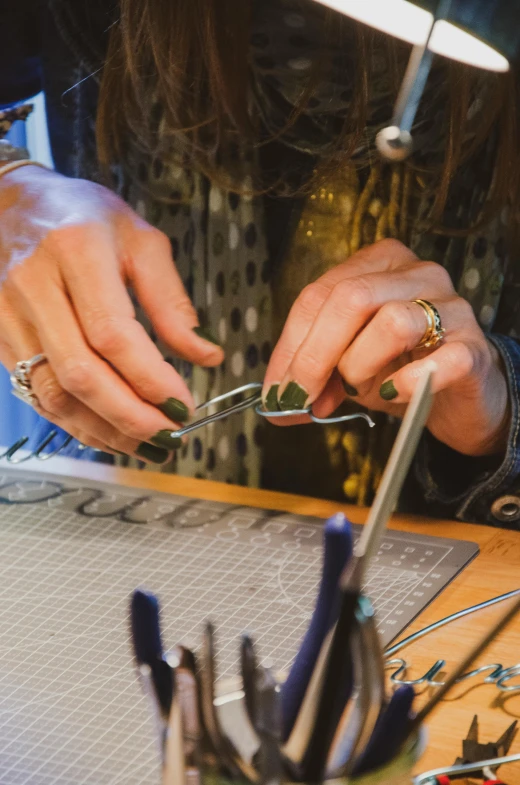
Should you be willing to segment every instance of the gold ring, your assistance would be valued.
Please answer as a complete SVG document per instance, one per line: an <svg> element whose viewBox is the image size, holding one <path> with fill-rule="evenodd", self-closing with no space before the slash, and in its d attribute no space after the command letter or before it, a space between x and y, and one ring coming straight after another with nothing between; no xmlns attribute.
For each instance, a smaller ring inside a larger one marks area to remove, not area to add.
<svg viewBox="0 0 520 785"><path fill-rule="evenodd" d="M427 322L427 328L416 348L430 348L435 346L444 338L445 330L442 326L441 318L439 312L435 306L428 301L421 299L416 299L412 301L420 306L423 310L426 316Z"/></svg>

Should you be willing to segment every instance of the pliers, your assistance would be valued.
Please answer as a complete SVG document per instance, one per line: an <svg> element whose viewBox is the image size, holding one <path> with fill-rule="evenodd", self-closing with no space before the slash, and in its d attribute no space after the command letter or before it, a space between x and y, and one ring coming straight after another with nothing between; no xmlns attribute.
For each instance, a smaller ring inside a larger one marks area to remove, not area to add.
<svg viewBox="0 0 520 785"><path fill-rule="evenodd" d="M453 767L460 767L485 761L489 764L492 760L502 758L507 755L516 732L517 721L513 722L496 742L483 743L478 741L478 716L475 714L467 735L462 744L462 756L456 759ZM496 773L499 766L488 765L471 773L471 777L482 780L482 785L508 785L503 781L497 778ZM436 776L431 782L437 785L448 785L455 780L467 777L466 773L445 772L446 774Z"/></svg>

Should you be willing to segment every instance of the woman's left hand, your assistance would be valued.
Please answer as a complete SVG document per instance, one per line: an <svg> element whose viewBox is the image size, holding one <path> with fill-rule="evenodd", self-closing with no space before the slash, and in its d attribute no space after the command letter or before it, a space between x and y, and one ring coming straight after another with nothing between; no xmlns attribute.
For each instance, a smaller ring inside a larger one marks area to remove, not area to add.
<svg viewBox="0 0 520 785"><path fill-rule="evenodd" d="M495 454L505 450L510 422L510 412L507 381L498 352L479 327L469 303L457 295L447 271L437 263L420 261L409 249L396 240L385 240L363 249L304 289L292 308L268 367L264 384L264 401L271 410L276 393L281 409L297 409L312 405L314 413L321 417L328 416L345 398L345 393L367 408L401 416L421 375L428 368L434 368L433 384L434 402L427 426L435 437L457 451L472 456ZM416 349L428 327L425 310L413 301L419 298L431 302L439 312L445 332L444 339L433 349ZM307 416L281 420L288 425L309 420Z"/></svg>

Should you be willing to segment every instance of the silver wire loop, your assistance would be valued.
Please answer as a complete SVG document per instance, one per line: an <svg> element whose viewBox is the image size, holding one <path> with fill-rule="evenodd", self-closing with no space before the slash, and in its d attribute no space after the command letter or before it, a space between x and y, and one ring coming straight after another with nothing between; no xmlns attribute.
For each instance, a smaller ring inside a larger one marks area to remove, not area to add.
<svg viewBox="0 0 520 785"><path fill-rule="evenodd" d="M306 407L302 409L291 410L271 411L266 410L262 404L257 406L255 411L259 416L270 419L294 417L294 416L307 415L312 416L312 412L311 407Z"/></svg>
<svg viewBox="0 0 520 785"><path fill-rule="evenodd" d="M368 424L370 428L374 428L375 423L372 419L367 413L361 412L349 415L339 416L335 417L321 418L315 417L311 411L310 416L312 421L318 424L332 424L346 422L350 420L355 419L361 418L365 420Z"/></svg>
<svg viewBox="0 0 520 785"><path fill-rule="evenodd" d="M267 411L261 405L256 407L256 413L262 417L267 418L293 417L299 415L308 415L313 422L319 424L335 424L349 421L354 419L361 418L367 422L370 428L374 427L375 423L367 413L361 412L353 414L334 417L319 418L314 415L310 406L300 410L278 411Z"/></svg>

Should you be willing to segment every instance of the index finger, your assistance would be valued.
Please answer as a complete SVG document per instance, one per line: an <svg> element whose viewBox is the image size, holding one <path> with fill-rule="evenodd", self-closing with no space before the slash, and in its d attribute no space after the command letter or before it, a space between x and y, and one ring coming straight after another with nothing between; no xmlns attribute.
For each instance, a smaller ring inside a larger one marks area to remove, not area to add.
<svg viewBox="0 0 520 785"><path fill-rule="evenodd" d="M333 268L303 290L292 307L280 337L274 349L266 372L262 394L264 403L272 387L281 383L296 353L305 340L320 310L337 284L344 280L370 273L387 272L406 266L417 260L416 255L400 242L393 240L385 240L362 249L348 259L348 261Z"/></svg>
<svg viewBox="0 0 520 785"><path fill-rule="evenodd" d="M33 321L42 349L55 373L61 387L114 427L119 432L140 442L162 439L162 446L171 445L170 450L179 446L169 419L156 406L152 406L137 395L116 370L88 346L69 299L64 290L48 280L41 280L40 285L40 298L32 298Z"/></svg>
<svg viewBox="0 0 520 785"><path fill-rule="evenodd" d="M224 360L223 350L207 328L200 331L198 318L195 309L186 292L172 255L170 242L165 234L142 222L132 225L129 231L131 236L131 257L129 261L131 283L158 336L179 356L204 367L218 365Z"/></svg>
<svg viewBox="0 0 520 785"><path fill-rule="evenodd" d="M88 245L85 240L85 229L71 226L69 238L62 239L59 261L64 282L73 304L77 317L89 346L114 367L139 397L168 411L174 421L184 422L193 408L193 399L185 383L171 365L167 363L140 323L136 321L134 308L124 282L120 262L117 257L111 229L97 226L95 232L89 232Z"/></svg>

